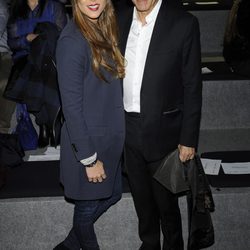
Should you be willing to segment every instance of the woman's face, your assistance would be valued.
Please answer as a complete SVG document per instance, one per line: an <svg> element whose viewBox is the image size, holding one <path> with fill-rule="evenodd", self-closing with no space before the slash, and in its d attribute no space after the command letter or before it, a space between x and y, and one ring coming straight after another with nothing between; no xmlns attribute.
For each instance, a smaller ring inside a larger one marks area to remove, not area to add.
<svg viewBox="0 0 250 250"><path fill-rule="evenodd" d="M77 3L77 5L82 13L88 17L91 21L95 22L97 21L99 17L102 13L107 3L107 0L78 0Z"/></svg>

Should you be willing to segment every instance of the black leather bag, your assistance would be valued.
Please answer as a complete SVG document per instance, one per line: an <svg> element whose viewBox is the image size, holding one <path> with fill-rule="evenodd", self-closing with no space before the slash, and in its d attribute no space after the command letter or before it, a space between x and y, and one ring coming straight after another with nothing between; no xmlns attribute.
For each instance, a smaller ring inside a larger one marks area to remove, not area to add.
<svg viewBox="0 0 250 250"><path fill-rule="evenodd" d="M175 194L189 190L189 189L185 176L185 168L184 164L180 161L179 156L179 151L177 148L176 150L167 155L163 160L160 166L155 173L154 176L155 179L170 191Z"/></svg>
<svg viewBox="0 0 250 250"><path fill-rule="evenodd" d="M196 154L193 160L188 161L187 166L187 177L189 184L191 192L187 195L188 211L189 229L188 246L187 250L191 250L207 248L214 244L215 241L214 236L214 231L212 219L210 213L215 210L215 206L211 190L201 162L200 157Z"/></svg>

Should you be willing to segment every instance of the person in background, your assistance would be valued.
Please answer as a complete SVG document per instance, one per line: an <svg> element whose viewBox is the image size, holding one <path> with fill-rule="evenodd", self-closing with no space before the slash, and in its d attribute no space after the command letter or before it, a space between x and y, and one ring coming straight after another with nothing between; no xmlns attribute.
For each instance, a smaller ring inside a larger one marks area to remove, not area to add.
<svg viewBox="0 0 250 250"><path fill-rule="evenodd" d="M198 141L202 94L200 42L199 26L197 18L188 13L171 0L132 0L133 4L130 8L125 3L117 7L117 15L119 23L121 36L120 46L127 62L126 75L123 81L126 128L125 151L125 157L126 169L139 221L139 236L142 242L140 250L183 250L182 224L177 196L169 191L154 179L153 175L160 165L165 156L177 149L179 150L179 157L182 162L186 162L194 157ZM163 246L161 246L160 236L162 231L163 237Z"/></svg>
<svg viewBox="0 0 250 250"><path fill-rule="evenodd" d="M54 0L60 2L63 4L65 4L69 2L68 0Z"/></svg>
<svg viewBox="0 0 250 250"><path fill-rule="evenodd" d="M11 54L9 48L7 44L7 24L9 13L7 2L6 0L0 0L0 136L6 136L5 134L10 133L11 121L12 115L15 109L15 103L4 98L3 95L8 79L10 72L12 63L11 60ZM2 149L3 145L0 145L0 189L5 185L8 168L2 163L2 157L4 157Z"/></svg>
<svg viewBox="0 0 250 250"><path fill-rule="evenodd" d="M235 0L230 12L224 38L223 56L230 67L231 71L235 73L250 78L250 30L249 26L250 20L250 0Z"/></svg>
<svg viewBox="0 0 250 250"><path fill-rule="evenodd" d="M64 6L60 3L56 1L52 0L13 0L11 4L11 8L10 15L8 23L8 44L12 52L13 63L17 65L21 60L29 55L32 41L39 35L34 33L35 28L38 23L46 22L50 22L57 25L60 31L63 29L67 22L67 18ZM51 132L47 126L43 124L38 124L40 129L39 136L38 144L40 147L44 147L48 145Z"/></svg>
<svg viewBox="0 0 250 250"><path fill-rule="evenodd" d="M9 14L8 7L6 0L0 0L0 134L4 134L8 133L11 125L11 120L15 107L15 103L7 100L3 97L3 93L6 86L11 68L11 56L9 48L7 44L7 32L6 28ZM3 165L0 160L0 188L3 187L6 181L7 168Z"/></svg>
<svg viewBox="0 0 250 250"><path fill-rule="evenodd" d="M14 63L20 58L29 54L30 48L30 43L39 35L33 33L35 27L37 23L42 22L51 22L57 25L61 30L66 25L67 19L65 13L64 6L56 1L50 0L13 0L11 5L11 9L10 16L8 24L8 44L12 52L12 56Z"/></svg>
<svg viewBox="0 0 250 250"><path fill-rule="evenodd" d="M125 126L121 83L120 78L124 78L124 60L118 48L117 27L113 6L111 0L72 0L73 20L69 22L62 32L57 45L57 70L62 103L62 108L65 120L61 132L61 141L60 178L64 188L65 196L73 200L75 204L73 226L65 240L56 246L53 250L73 249L100 250L94 229L94 223L109 207L120 199L122 191L121 184L121 157L123 150L125 131Z"/></svg>
<svg viewBox="0 0 250 250"><path fill-rule="evenodd" d="M7 44L7 23L9 15L8 7L7 2L6 0L0 0L0 133L9 133L11 119L15 108L15 103L6 99L2 96L7 83L11 68L12 63L11 60L11 55L10 50Z"/></svg>

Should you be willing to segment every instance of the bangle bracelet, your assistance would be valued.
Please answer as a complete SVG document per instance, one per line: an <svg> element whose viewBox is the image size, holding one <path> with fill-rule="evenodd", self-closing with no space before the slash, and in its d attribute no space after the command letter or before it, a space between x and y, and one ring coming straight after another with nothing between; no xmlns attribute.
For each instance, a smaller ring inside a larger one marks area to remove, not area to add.
<svg viewBox="0 0 250 250"><path fill-rule="evenodd" d="M97 158L95 161L87 165L83 165L86 167L94 167L94 166L97 162Z"/></svg>

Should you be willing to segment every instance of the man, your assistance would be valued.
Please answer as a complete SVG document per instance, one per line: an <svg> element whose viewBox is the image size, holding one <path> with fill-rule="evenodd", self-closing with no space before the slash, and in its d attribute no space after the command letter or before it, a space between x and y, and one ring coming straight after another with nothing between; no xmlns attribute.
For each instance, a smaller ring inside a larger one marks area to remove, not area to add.
<svg viewBox="0 0 250 250"><path fill-rule="evenodd" d="M7 33L6 28L8 17L8 7L6 1L7 0L0 0L0 108L0 133L8 133L9 131L11 118L14 111L15 106L14 102L9 101L2 97L3 92L6 86L10 71L11 67L11 58L10 51L7 45Z"/></svg>
<svg viewBox="0 0 250 250"><path fill-rule="evenodd" d="M201 76L199 26L196 18L168 0L132 0L135 6L117 6L121 40L121 50L127 62L126 76L123 82L124 86L124 104L126 116L125 162L132 194L139 221L139 236L142 242L140 250L161 250L160 239L160 227L164 236L162 249L183 250L183 244L181 220L177 197L166 189L153 179L153 175L165 156L178 147L180 160L184 162L193 158L197 144L201 109Z"/></svg>

